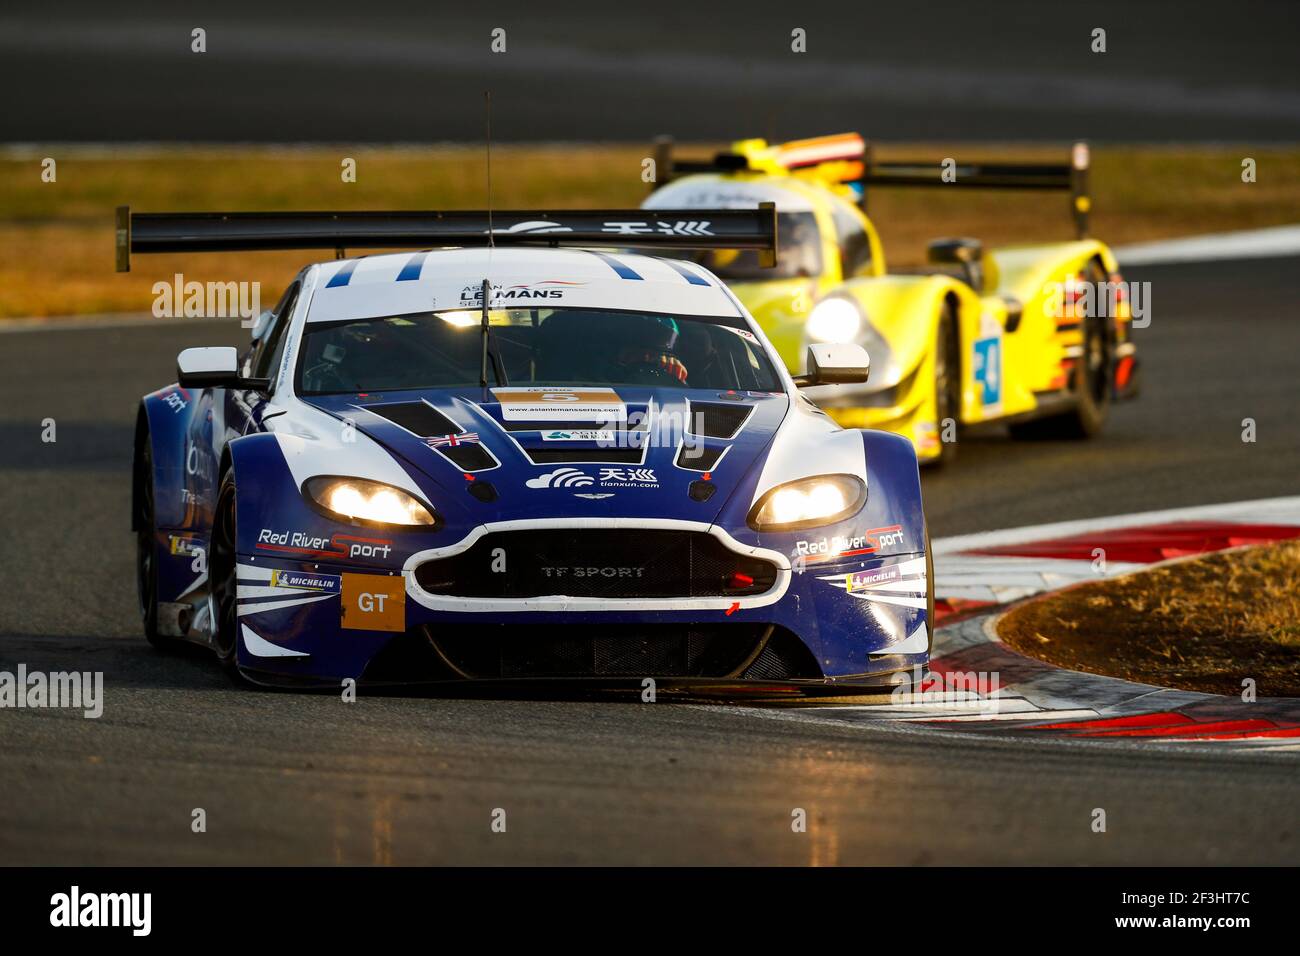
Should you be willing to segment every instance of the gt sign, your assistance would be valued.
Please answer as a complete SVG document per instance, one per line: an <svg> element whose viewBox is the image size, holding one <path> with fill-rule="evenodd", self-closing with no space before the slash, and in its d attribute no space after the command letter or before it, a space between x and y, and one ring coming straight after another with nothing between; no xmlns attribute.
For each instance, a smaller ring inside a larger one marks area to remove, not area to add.
<svg viewBox="0 0 1300 956"><path fill-rule="evenodd" d="M344 573L342 577L341 627L345 628L378 631L405 631L404 578L399 575L373 575Z"/></svg>

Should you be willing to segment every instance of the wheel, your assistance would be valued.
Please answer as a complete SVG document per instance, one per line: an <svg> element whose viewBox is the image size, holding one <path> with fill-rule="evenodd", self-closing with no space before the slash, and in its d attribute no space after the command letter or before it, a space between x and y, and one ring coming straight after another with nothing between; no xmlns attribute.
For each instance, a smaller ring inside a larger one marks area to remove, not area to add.
<svg viewBox="0 0 1300 956"><path fill-rule="evenodd" d="M209 553L209 580L213 606L213 647L222 666L231 674L236 674L238 641L236 531L236 486L234 472L232 468L222 478L214 517Z"/></svg>
<svg viewBox="0 0 1300 956"><path fill-rule="evenodd" d="M1083 319L1083 354L1075 366L1072 387L1076 400L1074 407L1068 412L1010 425L1012 437L1024 439L1079 439L1095 437L1102 430L1109 411L1113 373L1113 356L1111 340L1107 329L1108 317L1098 314L1099 310L1094 306ZM1106 275L1095 261L1088 268L1088 280L1100 291ZM1094 303L1102 298L1100 293L1094 297Z"/></svg>
<svg viewBox="0 0 1300 956"><path fill-rule="evenodd" d="M934 565L930 537L927 524L924 533L925 561L927 589L926 614L926 624L928 641L925 664L913 666L905 672L896 691L905 686L910 693L922 693L930 677L930 663L934 648L936 625ZM920 667L920 680L915 680L918 666Z"/></svg>
<svg viewBox="0 0 1300 956"><path fill-rule="evenodd" d="M956 323L950 306L945 303L942 309L936 332L934 347L934 393L935 423L940 435L939 455L923 463L932 466L939 466L951 463L957 455L957 441L942 441L946 429L945 422L950 418L956 425L960 418L960 371Z"/></svg>
<svg viewBox="0 0 1300 956"><path fill-rule="evenodd" d="M138 499L136 520L137 534L136 565L138 598L145 637L153 647L163 648L171 645L171 639L160 634L158 628L158 580L151 443L146 431L137 464Z"/></svg>
<svg viewBox="0 0 1300 956"><path fill-rule="evenodd" d="M934 565L929 533L927 524L925 534L927 595L927 627L929 642L927 650L927 665L934 648L934 640L936 625Z"/></svg>

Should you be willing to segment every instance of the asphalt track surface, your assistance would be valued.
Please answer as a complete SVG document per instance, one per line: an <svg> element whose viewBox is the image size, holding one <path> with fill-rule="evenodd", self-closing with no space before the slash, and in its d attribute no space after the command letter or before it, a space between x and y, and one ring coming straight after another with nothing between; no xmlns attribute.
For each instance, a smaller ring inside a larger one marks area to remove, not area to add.
<svg viewBox="0 0 1300 956"><path fill-rule="evenodd" d="M133 404L141 393L170 380L179 348L238 339L226 325L176 324L0 333L0 512L5 530L0 548L0 669L103 670L106 708L98 721L59 710L0 710L0 863L343 863L932 864L955 863L1283 864L1300 859L1300 805L1294 761L1261 755L948 733L899 724L845 726L784 719L780 712L722 704L640 703L609 699L366 695L347 705L336 696L261 692L235 688L203 652L157 654L140 637L133 595L133 543L127 524ZM1093 443L1018 444L999 436L966 439L953 470L926 478L927 503L935 536L1055 520L1297 493L1300 473L1300 317L1296 315L1294 259L1129 270L1131 278L1152 280L1153 322L1137 336L1147 367L1147 392L1139 402L1117 409L1104 436ZM57 443L40 442L41 420L57 420ZM1257 420L1258 442L1239 440L1244 417ZM791 832L793 809L807 811L808 833ZM193 809L206 810L207 833L190 832ZM1091 832L1092 812L1106 809L1108 832ZM489 828L496 808L506 810L506 833Z"/></svg>
<svg viewBox="0 0 1300 956"><path fill-rule="evenodd" d="M898 140L1293 141L1300 138L1300 86L1293 65L1299 10L1292 0L1048 3L1037 0L945 0L895 4L758 0L656 0L650 3L499 0L490 4L320 0L291 11L260 0L200 0L182 5L154 0L108 6L89 0L53 0L0 12L0 88L12 91L5 104L3 140L42 144L84 141L363 142L481 140L483 90L493 90L495 139L522 141L588 140L594 127L612 140L633 141L668 132L681 138L728 140L742 134L781 139L855 128L872 138ZM191 30L207 30L206 53L191 53ZM491 30L506 30L505 53L490 50ZM1092 53L1093 30L1106 29L1106 53ZM806 53L791 51L793 29L806 30Z"/></svg>

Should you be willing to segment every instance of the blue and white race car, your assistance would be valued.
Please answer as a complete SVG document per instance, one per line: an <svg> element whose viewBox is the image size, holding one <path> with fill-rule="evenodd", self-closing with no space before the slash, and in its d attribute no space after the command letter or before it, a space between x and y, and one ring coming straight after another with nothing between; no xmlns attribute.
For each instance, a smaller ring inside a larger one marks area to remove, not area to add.
<svg viewBox="0 0 1300 956"><path fill-rule="evenodd" d="M136 252L290 248L458 246L321 262L305 267L255 328L250 348L188 348L178 357L179 381L143 398L136 428L133 514L144 630L152 643L184 639L210 646L228 669L255 683L291 686L548 678L825 685L842 682L889 685L928 660L933 624L933 587L916 458L909 440L883 432L842 429L800 394L800 386L864 382L869 359L858 344L815 345L804 377L792 378L754 320L722 282L694 262L621 251L630 248L759 248L775 254L775 215L771 208L749 211L494 213L412 214L119 214L119 268Z"/></svg>

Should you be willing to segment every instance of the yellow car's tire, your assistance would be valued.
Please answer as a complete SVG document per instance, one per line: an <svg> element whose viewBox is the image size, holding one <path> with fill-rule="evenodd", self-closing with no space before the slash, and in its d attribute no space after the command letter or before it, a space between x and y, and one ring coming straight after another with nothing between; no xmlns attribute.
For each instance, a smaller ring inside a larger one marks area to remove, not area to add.
<svg viewBox="0 0 1300 956"><path fill-rule="evenodd" d="M1094 437L1102 430L1109 412L1113 374L1113 344L1107 328L1108 320L1094 308L1083 319L1083 355L1075 365L1072 389L1075 399L1074 407L1064 413L1009 425L1010 434L1016 439L1082 439ZM1088 281L1096 283L1105 281L1105 271L1094 261L1088 268Z"/></svg>
<svg viewBox="0 0 1300 956"><path fill-rule="evenodd" d="M955 427L959 427L960 417L960 386L961 380L959 358L960 354L956 322L949 304L944 302L936 329L934 348L934 396L935 424L939 434L939 455L924 460L923 464L933 467L951 463L957 455L957 441L944 441L943 437L948 431L944 421L951 419Z"/></svg>

